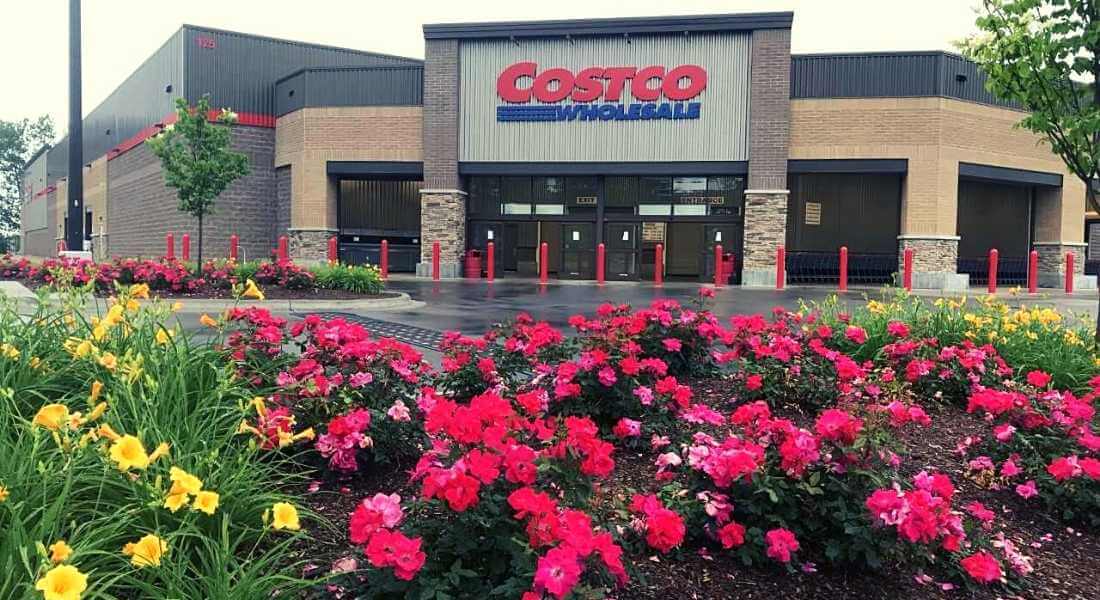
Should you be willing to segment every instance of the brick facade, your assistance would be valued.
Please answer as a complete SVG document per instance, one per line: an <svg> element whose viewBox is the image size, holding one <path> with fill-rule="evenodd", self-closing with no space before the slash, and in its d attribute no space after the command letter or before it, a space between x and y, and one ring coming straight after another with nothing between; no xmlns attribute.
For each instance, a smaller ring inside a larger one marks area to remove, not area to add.
<svg viewBox="0 0 1100 600"><path fill-rule="evenodd" d="M292 171L290 166L276 167L275 174L275 185L276 189L272 239L278 240L279 236L288 235L291 225L292 195Z"/></svg>
<svg viewBox="0 0 1100 600"><path fill-rule="evenodd" d="M105 155L93 161L84 171L83 177L84 197L84 210L92 212L92 232L85 231L85 238L92 240L93 257L97 260L103 260L109 257L108 248L108 237L106 233L108 229L107 219L109 190L107 173L108 162Z"/></svg>
<svg viewBox="0 0 1100 600"><path fill-rule="evenodd" d="M176 236L177 252L183 233L191 234L192 254L198 254L197 221L178 210L178 201L174 191L165 185L159 161L145 145L140 145L108 162L107 186L110 192L108 203L109 242L108 251L113 256L161 257L165 251L165 235L170 232ZM238 234L242 259L266 258L273 248L275 181L274 156L275 138L274 131L268 128L233 126L233 148L249 156L250 173L234 182L217 200L214 214L204 219L203 258L227 257L230 234Z"/></svg>
<svg viewBox="0 0 1100 600"><path fill-rule="evenodd" d="M791 33L790 29L755 30L752 34L752 60L750 102L749 175L748 190L787 190L787 163L790 132L790 53Z"/></svg>
<svg viewBox="0 0 1100 600"><path fill-rule="evenodd" d="M426 189L462 189L458 171L459 125L458 103L459 77L459 41L454 39L442 40L430 39L425 41L425 53L423 107L424 184ZM428 215L422 212L422 222L427 223Z"/></svg>
<svg viewBox="0 0 1100 600"><path fill-rule="evenodd" d="M290 229L335 231L337 224L337 191L335 179L328 176L326 169L328 161L422 161L422 129L421 106L366 106L362 107L339 107L305 108L279 117L276 124L274 167L287 168L290 180Z"/></svg>

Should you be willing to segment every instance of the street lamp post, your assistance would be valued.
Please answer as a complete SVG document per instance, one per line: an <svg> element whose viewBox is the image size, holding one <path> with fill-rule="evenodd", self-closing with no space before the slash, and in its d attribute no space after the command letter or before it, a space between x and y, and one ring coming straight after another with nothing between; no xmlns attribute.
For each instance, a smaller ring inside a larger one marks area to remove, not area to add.
<svg viewBox="0 0 1100 600"><path fill-rule="evenodd" d="M70 0L69 76L68 173L67 198L67 225L65 233L66 246L70 250L84 250L83 161L82 149L81 22L81 0Z"/></svg>

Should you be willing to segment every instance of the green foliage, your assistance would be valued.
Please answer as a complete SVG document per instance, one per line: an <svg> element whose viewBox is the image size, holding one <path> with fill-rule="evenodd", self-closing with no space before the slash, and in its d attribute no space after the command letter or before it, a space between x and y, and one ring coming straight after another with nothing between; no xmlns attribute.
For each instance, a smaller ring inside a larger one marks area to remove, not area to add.
<svg viewBox="0 0 1100 600"><path fill-rule="evenodd" d="M55 134L53 121L47 114L33 121L26 119L15 121L0 120L0 233L10 234L18 232L20 227L20 209L24 193L24 178L27 166L27 161L33 153L53 140ZM0 251L4 251L6 238L0 240Z"/></svg>
<svg viewBox="0 0 1100 600"><path fill-rule="evenodd" d="M88 309L73 303L63 309L41 305L28 317L18 316L13 305L0 306L0 342L10 349L0 360L0 483L11 493L0 509L0 598L35 597L34 583L50 565L44 547L63 538L74 550L68 562L89 576L87 598L258 598L302 588L305 583L286 573L293 572L295 536L273 533L263 522L261 514L275 502L288 500L279 489L298 480L283 457L267 456L262 461L253 443L236 433L251 394L213 347L165 325L170 310L165 304L126 313L123 322L103 334L90 354L79 356L68 339L95 340L94 326L84 317ZM171 445L168 454L132 476L118 470L108 456L109 436L91 434L99 425L139 437L150 451L163 441ZM220 494L220 505L212 516L185 507L174 513L164 508L169 466L178 466L202 479L203 488ZM106 411L98 420L54 432L30 424L39 409L49 403L65 404L71 412L91 413L90 389L94 380L104 383L98 401L106 402ZM150 532L165 538L169 550L160 566L137 569L120 550ZM118 360L113 370L97 359L109 354Z"/></svg>
<svg viewBox="0 0 1100 600"><path fill-rule="evenodd" d="M384 286L379 269L371 265L349 265L336 263L314 266L311 270L314 274L317 287L328 289L343 290L361 294L377 294L381 292Z"/></svg>
<svg viewBox="0 0 1100 600"><path fill-rule="evenodd" d="M237 121L236 114L224 108L212 122L209 96L203 96L193 108L182 97L176 100L176 122L165 127L163 132L147 140L150 149L161 161L166 185L176 190L179 201L179 210L198 219L199 232L197 262L202 265L202 226L204 216L213 213L216 199L233 181L249 173L248 156L231 150L231 125Z"/></svg>
<svg viewBox="0 0 1100 600"><path fill-rule="evenodd" d="M1100 174L1100 91L1096 84L1100 71L1100 6L1093 0L985 0L976 23L981 32L965 41L962 46L967 56L979 64L988 75L987 87L1001 97L1019 102L1031 113L1020 124L1044 136L1069 169L1085 183L1093 210L1100 208L1089 183Z"/></svg>

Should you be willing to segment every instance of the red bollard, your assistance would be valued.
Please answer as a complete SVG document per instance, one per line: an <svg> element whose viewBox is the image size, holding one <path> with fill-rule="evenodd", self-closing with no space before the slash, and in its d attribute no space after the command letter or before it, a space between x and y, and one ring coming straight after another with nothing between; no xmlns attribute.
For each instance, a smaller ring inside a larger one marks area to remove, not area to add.
<svg viewBox="0 0 1100 600"><path fill-rule="evenodd" d="M435 281L439 281L440 277L440 242L433 242L432 253L432 279Z"/></svg>
<svg viewBox="0 0 1100 600"><path fill-rule="evenodd" d="M1073 253L1067 252L1065 259L1065 290L1066 294L1072 294L1074 286L1074 265L1075 257Z"/></svg>
<svg viewBox="0 0 1100 600"><path fill-rule="evenodd" d="M239 241L239 237L235 234L230 235L230 247L229 256L230 260L234 261L238 261Z"/></svg>
<svg viewBox="0 0 1100 600"><path fill-rule="evenodd" d="M841 246L839 253L839 274L838 291L847 291L848 287L848 248L845 246Z"/></svg>
<svg viewBox="0 0 1100 600"><path fill-rule="evenodd" d="M722 263L723 250L721 244L716 244L714 248L714 286L717 288L722 286L723 274L724 268Z"/></svg>
<svg viewBox="0 0 1100 600"><path fill-rule="evenodd" d="M540 283L545 285L548 281L548 242L542 242L540 246Z"/></svg>
<svg viewBox="0 0 1100 600"><path fill-rule="evenodd" d="M654 279L656 286L663 286L664 270L664 249L663 244L657 244L655 248Z"/></svg>
<svg viewBox="0 0 1100 600"><path fill-rule="evenodd" d="M905 248L903 255L903 286L906 291L912 291L913 250L912 248Z"/></svg>
<svg viewBox="0 0 1100 600"><path fill-rule="evenodd" d="M175 257L174 240L174 235L171 233L167 233L165 237L166 245L166 253L165 257L170 260L173 260Z"/></svg>
<svg viewBox="0 0 1100 600"><path fill-rule="evenodd" d="M780 245L777 249L776 276L776 289L780 290L784 289L785 283L785 258L786 254L784 246Z"/></svg>
<svg viewBox="0 0 1100 600"><path fill-rule="evenodd" d="M598 285L603 285L605 282L605 273L606 267L605 262L606 248L604 243L597 244L596 265L596 276Z"/></svg>
<svg viewBox="0 0 1100 600"><path fill-rule="evenodd" d="M331 236L328 241L327 254L327 258L330 265L335 265L338 261L338 240L337 236Z"/></svg>
<svg viewBox="0 0 1100 600"><path fill-rule="evenodd" d="M1037 251L1033 250L1029 253L1028 282L1028 293L1033 294L1037 293L1038 260L1039 256Z"/></svg>
<svg viewBox="0 0 1100 600"><path fill-rule="evenodd" d="M389 269L389 247L388 240L381 240L380 257L380 266L381 276L383 280L388 279Z"/></svg>
<svg viewBox="0 0 1100 600"><path fill-rule="evenodd" d="M190 237L188 233L184 233L181 238L181 259L184 261L190 261Z"/></svg>
<svg viewBox="0 0 1100 600"><path fill-rule="evenodd" d="M988 294L996 294L997 287L998 265L999 252L996 248L989 250L988 282Z"/></svg>
<svg viewBox="0 0 1100 600"><path fill-rule="evenodd" d="M486 274L487 282L492 283L495 277L495 244L491 240L487 245L487 259Z"/></svg>
<svg viewBox="0 0 1100 600"><path fill-rule="evenodd" d="M288 261L288 239L286 235L278 237L277 258L280 263L284 263Z"/></svg>

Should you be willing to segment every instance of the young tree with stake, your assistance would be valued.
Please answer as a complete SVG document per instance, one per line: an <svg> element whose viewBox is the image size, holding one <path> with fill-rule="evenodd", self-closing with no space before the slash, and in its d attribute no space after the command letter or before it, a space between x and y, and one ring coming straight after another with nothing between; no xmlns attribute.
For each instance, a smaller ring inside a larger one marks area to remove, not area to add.
<svg viewBox="0 0 1100 600"><path fill-rule="evenodd" d="M166 185L176 190L179 201L178 209L198 219L197 271L201 273L202 263L204 217L213 213L216 199L233 181L249 172L247 155L231 150L231 131L229 126L237 122L237 115L226 108L213 116L209 96L203 96L193 108L183 97L176 101L176 121L146 142L152 151L161 161Z"/></svg>
<svg viewBox="0 0 1100 600"><path fill-rule="evenodd" d="M988 74L987 86L990 91L1003 98L1017 102L1030 113L1018 125L1043 136L1068 169L1085 184L1087 201L1093 211L1100 211L1095 185L1100 173L1100 59L1100 0L983 0L976 23L980 32L961 43L964 53ZM1095 335L1100 342L1100 315Z"/></svg>

